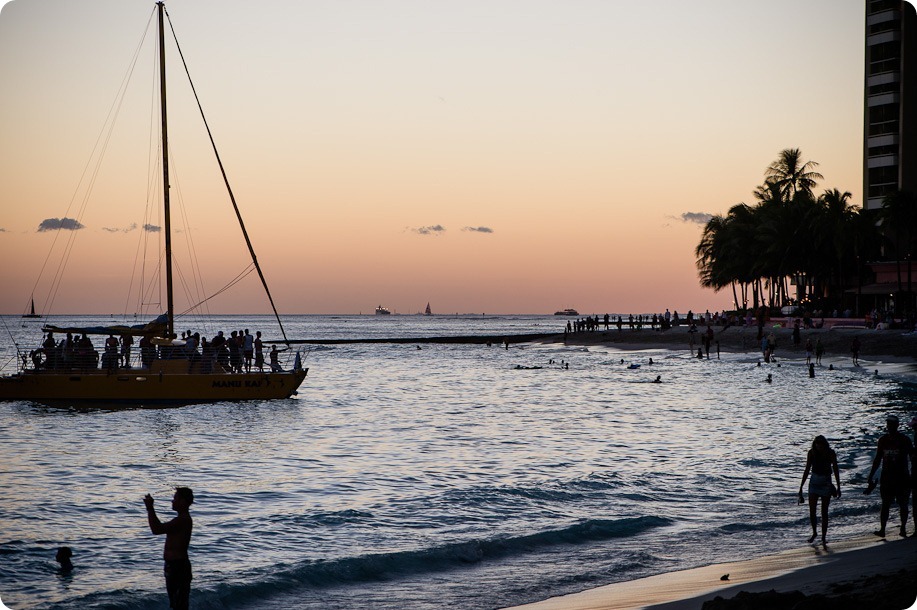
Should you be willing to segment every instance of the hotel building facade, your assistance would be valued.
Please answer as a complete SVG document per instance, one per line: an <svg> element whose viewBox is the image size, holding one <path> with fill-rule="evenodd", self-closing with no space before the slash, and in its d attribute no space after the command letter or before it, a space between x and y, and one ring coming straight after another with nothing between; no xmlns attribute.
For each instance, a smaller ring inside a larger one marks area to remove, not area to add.
<svg viewBox="0 0 917 610"><path fill-rule="evenodd" d="M864 114L864 177L863 208L869 210L881 208L884 196L899 190L917 193L917 14L913 5L902 0L866 0L865 87Z"/></svg>

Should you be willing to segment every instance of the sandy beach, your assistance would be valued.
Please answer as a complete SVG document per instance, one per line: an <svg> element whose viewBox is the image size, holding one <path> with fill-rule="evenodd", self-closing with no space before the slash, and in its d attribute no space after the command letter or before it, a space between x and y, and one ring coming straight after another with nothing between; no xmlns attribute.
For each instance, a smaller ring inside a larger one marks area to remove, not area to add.
<svg viewBox="0 0 917 610"><path fill-rule="evenodd" d="M855 337L861 343L860 356L863 367L872 362L917 365L917 333L906 333L900 330L879 330L859 328L810 329L801 331L801 341L798 347L793 346L792 328L771 326L765 327L765 336L773 332L777 342L776 357L781 358L805 358L805 341L811 338L813 344L819 339L823 345L825 358L845 360L851 364L851 345ZM654 347L673 349L695 350L701 345L700 332L691 334L684 325L664 331L648 329L632 330L626 327L619 331L614 326L610 330L574 333L567 336L567 344L604 344L623 349L644 349ZM757 327L732 326L727 328L715 327L714 343L710 349L713 356L718 342L721 351L761 353Z"/></svg>
<svg viewBox="0 0 917 610"><path fill-rule="evenodd" d="M814 544L772 555L738 562L712 565L614 584L518 607L528 610L633 610L645 608L656 610L760 610L786 608L830 608L836 610L860 608L900 610L917 607L917 534L907 539L891 537L884 541L866 533L859 538L832 543L827 549ZM773 332L777 340L776 358L791 361L805 359L805 339L820 340L825 349L823 365L853 367L850 348L855 336L860 342L860 368L882 374L917 374L917 335L900 331L847 328L802 330L800 346L793 346L792 328L765 327L765 335ZM684 327L676 327L666 331L618 329L570 334L566 339L567 344L606 345L627 350L659 348L697 350L701 341ZM756 327L716 328L711 357L715 357L716 342L722 352L761 354Z"/></svg>
<svg viewBox="0 0 917 610"><path fill-rule="evenodd" d="M802 608L831 608L835 610L850 608L891 609L902 610L913 606L917 595L917 538L880 540L869 535L861 538L833 543L826 550L817 545L806 546L773 555L738 562L713 565L614 584L518 607L527 610L634 610L645 608L656 610L699 610L703 607L712 610ZM797 605L802 599L806 595L810 605ZM720 580L728 573L728 581Z"/></svg>

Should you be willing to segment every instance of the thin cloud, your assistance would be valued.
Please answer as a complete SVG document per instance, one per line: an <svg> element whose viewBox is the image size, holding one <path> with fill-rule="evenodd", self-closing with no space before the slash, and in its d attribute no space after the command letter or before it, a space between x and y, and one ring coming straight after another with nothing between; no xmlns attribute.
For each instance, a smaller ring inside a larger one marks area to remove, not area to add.
<svg viewBox="0 0 917 610"><path fill-rule="evenodd" d="M413 232L422 235L438 235L446 231L445 227L438 225L427 226L409 229Z"/></svg>
<svg viewBox="0 0 917 610"><path fill-rule="evenodd" d="M161 227L156 225L148 224L144 224L143 226L143 230L147 232L157 232L161 231Z"/></svg>
<svg viewBox="0 0 917 610"><path fill-rule="evenodd" d="M85 228L83 224L76 220L71 218L50 218L42 221L36 231L41 232L59 230L69 230L73 231Z"/></svg>
<svg viewBox="0 0 917 610"><path fill-rule="evenodd" d="M483 226L477 227L466 226L462 229L463 231L474 232L489 234L495 233L492 228Z"/></svg>
<svg viewBox="0 0 917 610"><path fill-rule="evenodd" d="M103 227L104 231L112 233L127 233L133 231L137 229L137 223L132 223L129 227L125 228L119 228Z"/></svg>
<svg viewBox="0 0 917 610"><path fill-rule="evenodd" d="M681 214L680 219L686 223L692 223L706 225L713 216L713 214L696 212L687 212Z"/></svg>

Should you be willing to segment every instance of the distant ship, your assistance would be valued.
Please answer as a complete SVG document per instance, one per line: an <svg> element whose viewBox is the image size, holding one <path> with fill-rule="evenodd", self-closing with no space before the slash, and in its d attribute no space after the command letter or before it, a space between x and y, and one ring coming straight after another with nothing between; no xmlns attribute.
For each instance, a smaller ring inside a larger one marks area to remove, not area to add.
<svg viewBox="0 0 917 610"><path fill-rule="evenodd" d="M382 306L383 305L379 305L375 310L375 315L391 315L392 312L387 308Z"/></svg>
<svg viewBox="0 0 917 610"><path fill-rule="evenodd" d="M562 316L578 316L579 314L577 310L570 308L568 308L561 311L556 311L553 315Z"/></svg>
<svg viewBox="0 0 917 610"><path fill-rule="evenodd" d="M428 302L425 310L424 315L429 316L433 315L432 314L430 303Z"/></svg>

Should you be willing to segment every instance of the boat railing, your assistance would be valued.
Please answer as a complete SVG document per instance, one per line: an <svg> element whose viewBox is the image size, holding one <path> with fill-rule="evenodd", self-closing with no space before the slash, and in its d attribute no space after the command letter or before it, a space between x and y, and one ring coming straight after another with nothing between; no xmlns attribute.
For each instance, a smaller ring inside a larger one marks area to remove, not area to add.
<svg viewBox="0 0 917 610"><path fill-rule="evenodd" d="M69 350L59 346L52 349L41 347L34 349L17 348L17 371L21 373L61 372L68 371L86 373L97 371L114 372L128 370L141 371L182 370L187 373L216 374L229 374L235 372L280 372L303 369L301 352L278 351L276 359L264 360L259 368L256 362L246 362L243 356L231 354L229 350L213 350L193 351L189 353L179 346L143 347L128 354L126 363L119 351L100 352L94 349L80 348Z"/></svg>

